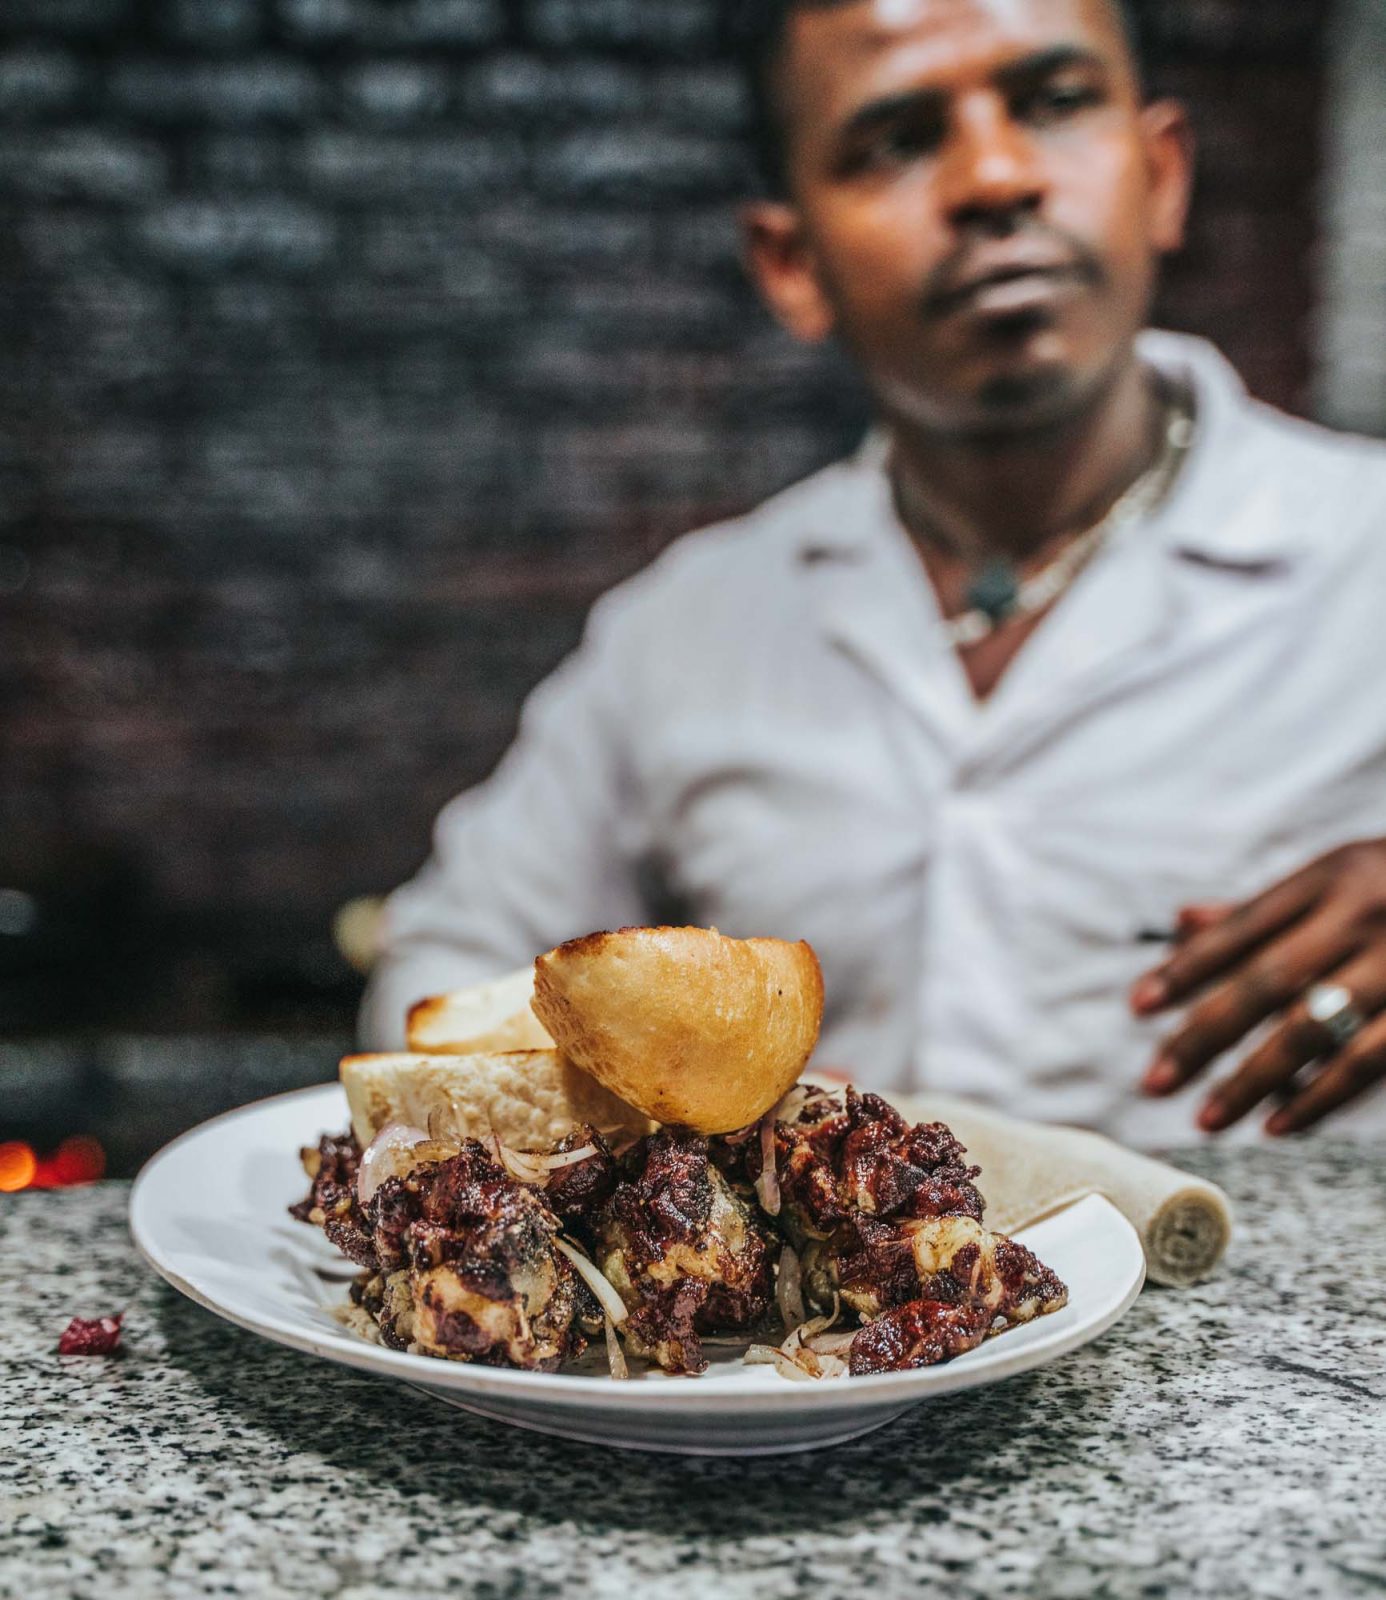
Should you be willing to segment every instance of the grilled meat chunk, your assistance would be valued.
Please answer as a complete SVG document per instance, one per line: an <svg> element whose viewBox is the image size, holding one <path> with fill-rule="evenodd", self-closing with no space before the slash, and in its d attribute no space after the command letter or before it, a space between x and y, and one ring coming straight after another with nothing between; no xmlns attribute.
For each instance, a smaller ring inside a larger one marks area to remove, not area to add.
<svg viewBox="0 0 1386 1600"><path fill-rule="evenodd" d="M886 1353L895 1350L892 1368L927 1365L975 1347L990 1335L1061 1308L1067 1301L1066 1286L1025 1247L963 1216L884 1223L867 1218L842 1226L828 1243L809 1245L804 1278L815 1300L836 1291L867 1323L850 1348L852 1372L882 1371Z"/></svg>
<svg viewBox="0 0 1386 1600"><path fill-rule="evenodd" d="M320 1204L321 1191L325 1188L350 1188L354 1186L359 1168L362 1151L352 1131L336 1136L324 1135L316 1147L304 1147L300 1152L301 1161L311 1183L310 1193L305 1199L290 1208L290 1213L300 1220L309 1221L312 1208Z"/></svg>
<svg viewBox="0 0 1386 1600"><path fill-rule="evenodd" d="M1068 1300L1065 1286L1027 1248L982 1227L983 1200L973 1181L980 1174L950 1130L942 1124L909 1124L885 1100L848 1089L842 1096L814 1090L791 1116L775 1126L775 1149L783 1230L799 1250L805 1299L824 1313L838 1300L868 1324L852 1342L852 1372L892 1370L947 1359L982 1342L990 1334L1060 1308ZM724 1161L741 1161L749 1179L760 1177L760 1141L740 1140Z"/></svg>
<svg viewBox="0 0 1386 1600"><path fill-rule="evenodd" d="M552 1372L586 1346L585 1331L600 1326L599 1307L564 1255L553 1247L560 1223L538 1192L513 1180L477 1141L467 1140L451 1155L386 1179L363 1208L353 1194L340 1217L320 1206L310 1209L307 1220L320 1220L331 1237L334 1221L351 1230L352 1257L368 1269L352 1296L376 1319L386 1344L450 1359Z"/></svg>
<svg viewBox="0 0 1386 1600"><path fill-rule="evenodd" d="M1024 1245L989 1231L972 1218L954 1217L883 1222L864 1216L843 1224L827 1242L811 1241L804 1251L803 1266L807 1294L814 1304L831 1304L833 1293L865 1319L912 1300L926 1298L954 1304L979 1303L1011 1325L1059 1307L1067 1300L1064 1286Z"/></svg>
<svg viewBox="0 0 1386 1600"><path fill-rule="evenodd" d="M961 1305L920 1299L891 1310L866 1325L857 1334L850 1347L849 1371L856 1376L903 1370L937 1364L979 1346L988 1334L991 1318L983 1306Z"/></svg>
<svg viewBox="0 0 1386 1600"><path fill-rule="evenodd" d="M848 1088L842 1096L819 1091L812 1094L791 1120L776 1124L775 1147L784 1226L793 1241L827 1238L841 1223L862 1215L884 1218L966 1216L981 1220L984 1202L973 1182L981 1169L967 1164L963 1147L944 1124L910 1124L882 1098ZM751 1140L744 1147L749 1178L760 1176L760 1143Z"/></svg>
<svg viewBox="0 0 1386 1600"><path fill-rule="evenodd" d="M304 1147L299 1154L312 1185L305 1199L288 1208L296 1219L322 1227L330 1240L351 1260L364 1267L374 1266L374 1253L356 1194L356 1183L362 1152L354 1134L350 1131L338 1136L324 1135L317 1147Z"/></svg>
<svg viewBox="0 0 1386 1600"><path fill-rule="evenodd" d="M621 1180L617 1162L605 1140L595 1128L583 1125L554 1147L553 1155L567 1154L592 1145L596 1152L582 1161L553 1170L542 1195L550 1210L560 1219L566 1231L589 1245L597 1219Z"/></svg>
<svg viewBox="0 0 1386 1600"><path fill-rule="evenodd" d="M708 1140L686 1131L665 1129L639 1142L625 1158L622 1181L611 1195L596 1225L595 1260L630 1310L626 1333L632 1349L672 1373L695 1373L706 1369L698 1334L747 1330L764 1317L771 1299L778 1240L710 1162Z"/></svg>
<svg viewBox="0 0 1386 1600"><path fill-rule="evenodd" d="M413 1340L425 1353L492 1364L554 1371L573 1350L577 1304L572 1267L551 1244L558 1231L556 1219L535 1193L511 1179L474 1140L466 1142L457 1156L433 1166L417 1169L399 1181L419 1195L419 1217L406 1231L405 1245L414 1309Z"/></svg>
<svg viewBox="0 0 1386 1600"><path fill-rule="evenodd" d="M350 1291L352 1300L368 1312L378 1327L382 1342L390 1348L408 1352L413 1342L413 1298L409 1275L405 1269L391 1273L377 1272L364 1274L353 1283Z"/></svg>

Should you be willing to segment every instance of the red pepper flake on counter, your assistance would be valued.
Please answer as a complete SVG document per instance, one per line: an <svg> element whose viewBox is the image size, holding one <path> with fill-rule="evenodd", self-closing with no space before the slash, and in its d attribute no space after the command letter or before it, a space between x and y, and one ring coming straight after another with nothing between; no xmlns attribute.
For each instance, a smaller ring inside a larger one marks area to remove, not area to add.
<svg viewBox="0 0 1386 1600"><path fill-rule="evenodd" d="M94 1320L74 1318L61 1335L58 1344L58 1353L64 1355L106 1355L114 1353L119 1345L124 1312Z"/></svg>

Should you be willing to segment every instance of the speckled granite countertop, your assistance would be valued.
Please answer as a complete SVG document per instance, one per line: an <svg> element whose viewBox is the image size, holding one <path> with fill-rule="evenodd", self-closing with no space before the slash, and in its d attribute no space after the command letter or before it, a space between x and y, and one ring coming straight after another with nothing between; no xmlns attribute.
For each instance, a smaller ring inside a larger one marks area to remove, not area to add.
<svg viewBox="0 0 1386 1600"><path fill-rule="evenodd" d="M1386 1155L1336 1145L1199 1152L1180 1161L1230 1189L1241 1220L1233 1256L1216 1281L1196 1291L1149 1290L1106 1338L1045 1370L918 1408L882 1432L818 1455L753 1461L703 1461L620 1453L541 1438L468 1417L402 1388L258 1340L182 1299L138 1259L125 1227L126 1185L0 1199L0 1257L6 1289L0 1314L0 1595L66 1597L239 1595L359 1599L384 1593L500 1597L894 1596L936 1589L955 1600L977 1597L1352 1597L1386 1589ZM124 1350L117 1358L58 1358L54 1342L69 1318L127 1308Z"/></svg>

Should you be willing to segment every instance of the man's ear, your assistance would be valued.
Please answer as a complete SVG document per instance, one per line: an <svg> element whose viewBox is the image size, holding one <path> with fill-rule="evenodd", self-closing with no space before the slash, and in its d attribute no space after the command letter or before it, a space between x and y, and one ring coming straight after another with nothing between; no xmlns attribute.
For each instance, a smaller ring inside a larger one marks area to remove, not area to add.
<svg viewBox="0 0 1386 1600"><path fill-rule="evenodd" d="M1157 100L1143 108L1141 115L1151 198L1151 243L1159 253L1168 254L1179 250L1184 244L1194 174L1195 152L1193 133L1184 107L1175 100Z"/></svg>
<svg viewBox="0 0 1386 1600"><path fill-rule="evenodd" d="M823 290L813 253L806 238L799 210L792 203L777 201L753 201L741 207L740 220L748 269L770 311L789 332L805 343L822 343L832 334L836 320L831 304Z"/></svg>

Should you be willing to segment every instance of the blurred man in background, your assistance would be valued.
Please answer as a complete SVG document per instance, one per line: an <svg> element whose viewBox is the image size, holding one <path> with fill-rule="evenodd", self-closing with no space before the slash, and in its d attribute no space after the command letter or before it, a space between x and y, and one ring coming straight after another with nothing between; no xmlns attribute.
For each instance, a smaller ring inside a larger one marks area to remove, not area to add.
<svg viewBox="0 0 1386 1600"><path fill-rule="evenodd" d="M519 966L564 937L659 916L811 941L824 965L828 1006L819 1058L876 1087L935 1087L985 1098L1019 1114L1096 1126L1134 1143L1174 1142L1192 1129L1296 1132L1335 1112L1344 1132L1386 1128L1386 860L1386 634L1377 618L1386 579L1386 453L1260 409L1208 344L1145 331L1159 259L1182 243L1192 146L1180 107L1145 97L1127 19L1111 0L767 0L738 7L761 129L767 190L744 214L749 260L768 306L800 340L839 340L867 378L880 422L859 452L734 523L688 537L596 606L581 649L530 699L516 743L493 778L444 810L426 869L392 898L363 1024L372 1044L397 1044L412 1001Z"/></svg>

